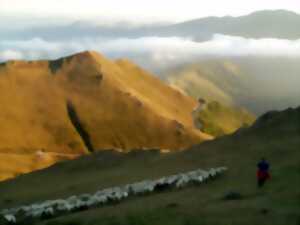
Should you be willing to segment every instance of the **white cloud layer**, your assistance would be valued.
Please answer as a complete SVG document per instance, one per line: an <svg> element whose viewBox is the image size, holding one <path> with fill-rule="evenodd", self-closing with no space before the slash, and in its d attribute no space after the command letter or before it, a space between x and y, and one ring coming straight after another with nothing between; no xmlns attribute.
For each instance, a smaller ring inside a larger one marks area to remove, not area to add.
<svg viewBox="0 0 300 225"><path fill-rule="evenodd" d="M23 54L19 51L9 50L3 50L5 51L1 51L0 54L0 62L2 58L2 61L12 59L18 60L23 58Z"/></svg>
<svg viewBox="0 0 300 225"><path fill-rule="evenodd" d="M250 39L239 37L216 34L211 40L204 42L197 42L190 38L168 37L143 37L135 39L122 38L116 39L105 39L100 37L96 38L84 38L65 42L63 41L52 42L37 38L29 40L5 41L0 41L0 61L4 61L12 59L28 59L32 60L39 59L52 59L86 50L95 50L101 52L106 55L113 58L120 58L124 57L133 59L138 63L148 68L159 69L183 62L188 62L201 57L239 56L277 56L300 57L300 40L266 39Z"/></svg>
<svg viewBox="0 0 300 225"><path fill-rule="evenodd" d="M265 9L281 9L292 10L296 12L300 12L300 7L299 0L253 0L249 1L233 0L228 0L224 1L216 0L203 1L195 0L174 0L170 1L154 0L149 1L143 0L127 0L125 1L115 0L34 0L0 0L0 14L4 13L17 16L17 15L24 14L35 16L60 16L71 17L75 19L92 18L106 18L136 22L141 20L146 21L177 21L186 20L208 16L220 16L231 15L235 16L247 14L254 11Z"/></svg>

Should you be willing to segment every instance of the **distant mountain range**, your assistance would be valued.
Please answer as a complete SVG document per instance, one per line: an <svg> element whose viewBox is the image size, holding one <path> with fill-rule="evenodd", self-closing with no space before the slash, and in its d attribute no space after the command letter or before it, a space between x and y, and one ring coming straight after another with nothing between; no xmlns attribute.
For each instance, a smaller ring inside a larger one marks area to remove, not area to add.
<svg viewBox="0 0 300 225"><path fill-rule="evenodd" d="M191 37L199 41L209 40L213 34L217 33L235 36L241 36L249 38L273 38L288 39L292 40L300 38L300 15L290 11L282 10L268 10L264 11L259 11L245 16L235 17L228 16L224 17L210 17L198 19L170 25L157 25L136 27L132 27L121 24L113 26L105 26L87 22L80 21L67 25L53 25L45 27L34 27L30 29L22 30L6 29L1 35L0 39L8 38L17 39L21 36L26 39L38 37L48 40L56 40L97 36L109 38L116 38L120 37L127 38L137 38L146 36L165 37L175 36L180 37ZM4 23L1 27L5 27Z"/></svg>
<svg viewBox="0 0 300 225"><path fill-rule="evenodd" d="M280 110L289 107L294 107L300 104L300 89L297 87L300 82L300 66L298 58L280 57L242 57L236 58L222 57L224 58L206 59L201 59L196 62L176 67L165 72L163 76L169 84L184 90L187 94L196 98L202 97L211 101L215 100L226 105L236 105L244 107L256 114L259 115L267 111L276 109Z"/></svg>
<svg viewBox="0 0 300 225"><path fill-rule="evenodd" d="M180 36L190 36L202 41L210 39L212 35L217 33L235 36L240 36L250 38L268 38L291 39L300 39L300 30L296 28L300 26L300 15L289 11L281 10L277 10L275 11L261 11L255 12L249 15L238 17L233 17L229 16L223 17L210 17L186 22L165 27L165 35L171 36L180 34Z"/></svg>

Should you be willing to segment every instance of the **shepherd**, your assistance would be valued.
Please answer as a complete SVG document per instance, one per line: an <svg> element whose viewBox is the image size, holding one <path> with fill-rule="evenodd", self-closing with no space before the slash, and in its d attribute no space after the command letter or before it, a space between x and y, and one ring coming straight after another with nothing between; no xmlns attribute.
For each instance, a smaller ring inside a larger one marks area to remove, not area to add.
<svg viewBox="0 0 300 225"><path fill-rule="evenodd" d="M270 174L269 172L270 166L266 159L264 158L262 158L260 162L257 165L258 170L257 171L257 182L258 188L262 188L267 180L270 179Z"/></svg>

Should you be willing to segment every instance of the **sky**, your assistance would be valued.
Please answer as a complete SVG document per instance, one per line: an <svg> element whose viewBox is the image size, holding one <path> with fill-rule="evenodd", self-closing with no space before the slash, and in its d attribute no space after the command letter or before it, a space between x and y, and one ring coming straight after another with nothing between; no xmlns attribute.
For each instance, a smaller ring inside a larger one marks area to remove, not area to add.
<svg viewBox="0 0 300 225"><path fill-rule="evenodd" d="M174 23L209 16L223 16L227 15L236 16L245 15L258 10L283 9L300 13L300 0L253 0L249 1L239 0L210 0L206 1L194 0L104 0L0 0L0 33L0 56L0 62L8 60L21 59L29 60L46 59L53 59L87 50L96 50L111 58L129 58L144 67L155 71L166 68L185 62L190 62L202 57L227 56L244 56L251 55L300 57L300 40L286 40L267 37L258 39L239 37L216 33L208 40L200 42L193 37L176 34L169 36L160 36L154 32L138 34L133 37L123 33L122 29L135 24L139 25L164 22ZM112 32L113 36L107 37L97 25L96 30L90 26L94 22L107 26L114 25ZM88 23L74 23L82 20ZM118 23L126 21L125 25ZM57 30L57 25L62 27Z"/></svg>
<svg viewBox="0 0 300 225"><path fill-rule="evenodd" d="M244 15L258 10L269 9L285 9L300 13L300 4L299 0L246 0L225 0L227 1L215 0L204 1L198 0L126 0L48 0L0 0L0 15L5 15L16 18L21 16L36 17L59 17L67 19L73 19L77 20L86 19L112 21L126 21L134 23L176 22L209 16L223 16L227 15L236 16Z"/></svg>
<svg viewBox="0 0 300 225"><path fill-rule="evenodd" d="M180 26L168 26L169 23L175 23L212 16L232 16L236 17L246 15L256 11L281 9L295 12L300 14L300 0L160 0L0 0L0 63L9 60L26 60L55 59L87 50L92 50L100 52L110 59L126 58L159 76L182 65L189 65L203 59L226 58L243 58L252 57L256 59L266 58L270 59L277 58L291 61L291 71L297 72L284 74L284 81L280 75L275 80L271 63L263 67L263 73L258 73L255 79L258 81L257 86L261 85L261 74L267 74L262 78L271 77L271 81L262 90L271 90L268 95L281 99L285 96L291 96L291 101L280 101L287 105L291 102L298 102L299 96L299 89L297 85L299 83L298 68L293 63L298 62L300 58L300 32L298 32L300 23L300 16L289 14L283 25L268 20L270 30L258 23L247 26L241 25L237 29L250 31L255 30L264 34L259 37L242 33L232 33L210 24L213 31L207 31L205 26L193 25L192 32L187 32ZM270 88L272 85L282 87L281 97ZM268 34L273 28L281 35ZM297 33L296 37L290 38L285 34ZM239 17L234 21L240 21ZM166 22L165 26L160 26ZM290 79L285 79L288 75Z"/></svg>

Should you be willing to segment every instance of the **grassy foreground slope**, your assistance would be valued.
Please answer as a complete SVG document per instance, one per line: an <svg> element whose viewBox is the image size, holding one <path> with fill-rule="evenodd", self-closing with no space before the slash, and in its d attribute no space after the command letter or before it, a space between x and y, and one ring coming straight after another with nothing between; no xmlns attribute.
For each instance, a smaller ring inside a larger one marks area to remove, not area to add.
<svg viewBox="0 0 300 225"><path fill-rule="evenodd" d="M178 150L211 138L211 136L202 133L194 128L191 113L196 104L195 100L166 85L161 81L132 63L125 60L114 62L95 52L84 52L75 55L53 61L10 61L0 65L0 101L1 105L0 116L0 165L4 159L6 165L0 168L0 180L6 178L47 166L62 158L66 159L105 149L116 149L126 151L133 149L154 148ZM41 161L38 153L42 153L43 158L52 158L45 162Z"/></svg>
<svg viewBox="0 0 300 225"><path fill-rule="evenodd" d="M194 224L205 225L287 225L299 225L300 217L300 193L299 189L300 181L300 107L296 109L289 109L282 112L270 112L259 118L252 127L240 130L231 136L227 136L195 146L186 151L167 155L160 155L157 151L141 152L134 152L127 154L109 152L98 153L93 157L88 156L72 161L57 164L48 169L21 176L14 180L4 182L0 184L0 193L6 193L0 196L0 207L4 208L47 199L54 199L80 193L91 192L102 188L129 183L147 178L153 178L198 168L206 168L226 165L229 169L226 175L210 183L197 187L192 187L179 191L172 191L128 200L120 204L79 213L49 221L43 224L119 224L130 225L134 224L157 225L165 224L180 225ZM257 190L255 181L256 163L263 155L270 161L272 168L272 178L263 190ZM229 191L237 191L244 197L240 200L232 201L222 201L223 194Z"/></svg>

